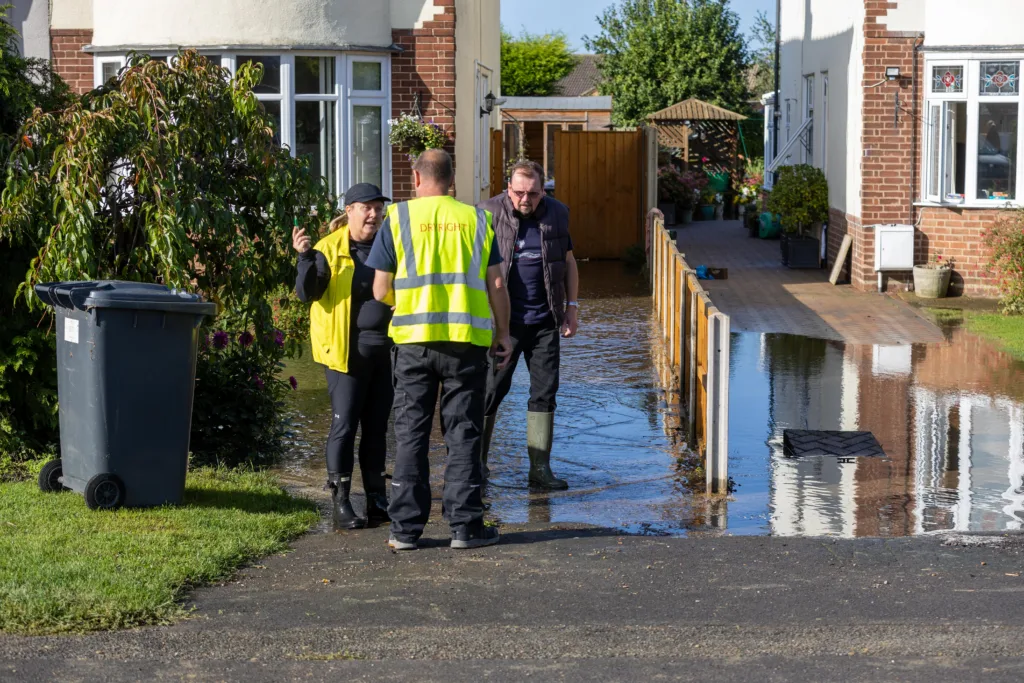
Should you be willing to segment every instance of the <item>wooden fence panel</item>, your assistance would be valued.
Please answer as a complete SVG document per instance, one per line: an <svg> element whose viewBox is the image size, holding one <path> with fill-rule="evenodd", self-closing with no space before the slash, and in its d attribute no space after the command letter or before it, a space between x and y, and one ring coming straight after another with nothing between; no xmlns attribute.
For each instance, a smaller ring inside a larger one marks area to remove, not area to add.
<svg viewBox="0 0 1024 683"><path fill-rule="evenodd" d="M504 191L506 187L504 163L504 156L503 133L499 128L498 130L492 130L490 144L490 158L491 162L490 177L490 197L496 196Z"/></svg>
<svg viewBox="0 0 1024 683"><path fill-rule="evenodd" d="M578 258L619 259L628 247L642 241L645 197L645 135L643 131L610 132L555 130L555 197L570 207L574 252Z"/></svg>

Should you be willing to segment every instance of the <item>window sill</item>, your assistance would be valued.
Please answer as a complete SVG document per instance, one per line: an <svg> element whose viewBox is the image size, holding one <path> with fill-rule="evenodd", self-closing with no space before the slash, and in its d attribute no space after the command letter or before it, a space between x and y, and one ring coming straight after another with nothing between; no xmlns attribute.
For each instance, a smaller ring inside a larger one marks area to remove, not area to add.
<svg viewBox="0 0 1024 683"><path fill-rule="evenodd" d="M992 202L969 202L953 203L922 201L914 202L914 207L929 208L963 209L974 210L995 210L1013 208L1021 208L1024 204L1016 201Z"/></svg>

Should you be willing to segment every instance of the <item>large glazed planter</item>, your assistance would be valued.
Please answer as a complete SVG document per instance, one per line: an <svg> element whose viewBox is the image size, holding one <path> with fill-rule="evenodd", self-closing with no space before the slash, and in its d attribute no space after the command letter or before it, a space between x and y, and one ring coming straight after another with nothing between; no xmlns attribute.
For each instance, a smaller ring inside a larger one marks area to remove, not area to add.
<svg viewBox="0 0 1024 683"><path fill-rule="evenodd" d="M701 205L699 208L699 215L701 220L705 221L709 221L714 219L715 211L715 205Z"/></svg>
<svg viewBox="0 0 1024 683"><path fill-rule="evenodd" d="M947 267L934 268L921 266L914 266L913 273L915 294L920 298L933 299L945 297L949 286L952 270Z"/></svg>

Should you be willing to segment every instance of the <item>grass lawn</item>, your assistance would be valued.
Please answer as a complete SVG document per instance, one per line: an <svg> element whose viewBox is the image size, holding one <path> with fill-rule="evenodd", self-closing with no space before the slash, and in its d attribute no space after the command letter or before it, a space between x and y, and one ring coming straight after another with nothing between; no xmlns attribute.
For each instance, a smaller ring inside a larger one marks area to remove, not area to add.
<svg viewBox="0 0 1024 683"><path fill-rule="evenodd" d="M939 308L927 308L927 312L939 325L954 324L961 324L970 332L989 339L1020 360L1024 360L1024 316L1006 316L996 313L984 313L975 311Z"/></svg>
<svg viewBox="0 0 1024 683"><path fill-rule="evenodd" d="M295 498L282 491L272 476L266 473L205 469L189 472L184 506L110 512L90 512L80 495L73 493L43 494L33 482L0 484L0 632L38 634L124 628L170 621L187 613L180 601L190 587L224 578L249 560L285 549L288 540L308 530L320 517L314 502Z"/></svg>

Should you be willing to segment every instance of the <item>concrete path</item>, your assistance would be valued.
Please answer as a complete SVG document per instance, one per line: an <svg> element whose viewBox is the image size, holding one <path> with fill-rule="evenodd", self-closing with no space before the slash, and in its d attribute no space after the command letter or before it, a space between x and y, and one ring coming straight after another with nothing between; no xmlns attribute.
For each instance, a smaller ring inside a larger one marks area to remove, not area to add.
<svg viewBox="0 0 1024 683"><path fill-rule="evenodd" d="M906 303L890 296L857 292L848 285L833 286L828 281L828 270L793 270L780 265L780 242L749 237L739 221L719 221L677 226L677 242L691 267L702 265L728 268L728 280L702 282L717 306L731 316L732 331L779 332L860 344L901 344L943 342L941 330L919 315Z"/></svg>
<svg viewBox="0 0 1024 683"><path fill-rule="evenodd" d="M343 534L315 533L296 541L294 553L264 559L222 586L196 591L192 618L175 625L82 636L31 638L0 636L0 681L281 681L285 680L450 681L616 681L641 680L762 681L915 681L958 680L1021 681L1024 632L1019 616L1024 536L872 540L628 537L603 529L545 525L506 526L501 546L459 553L448 548L442 524L428 525L428 547L400 555L387 550L385 528Z"/></svg>

